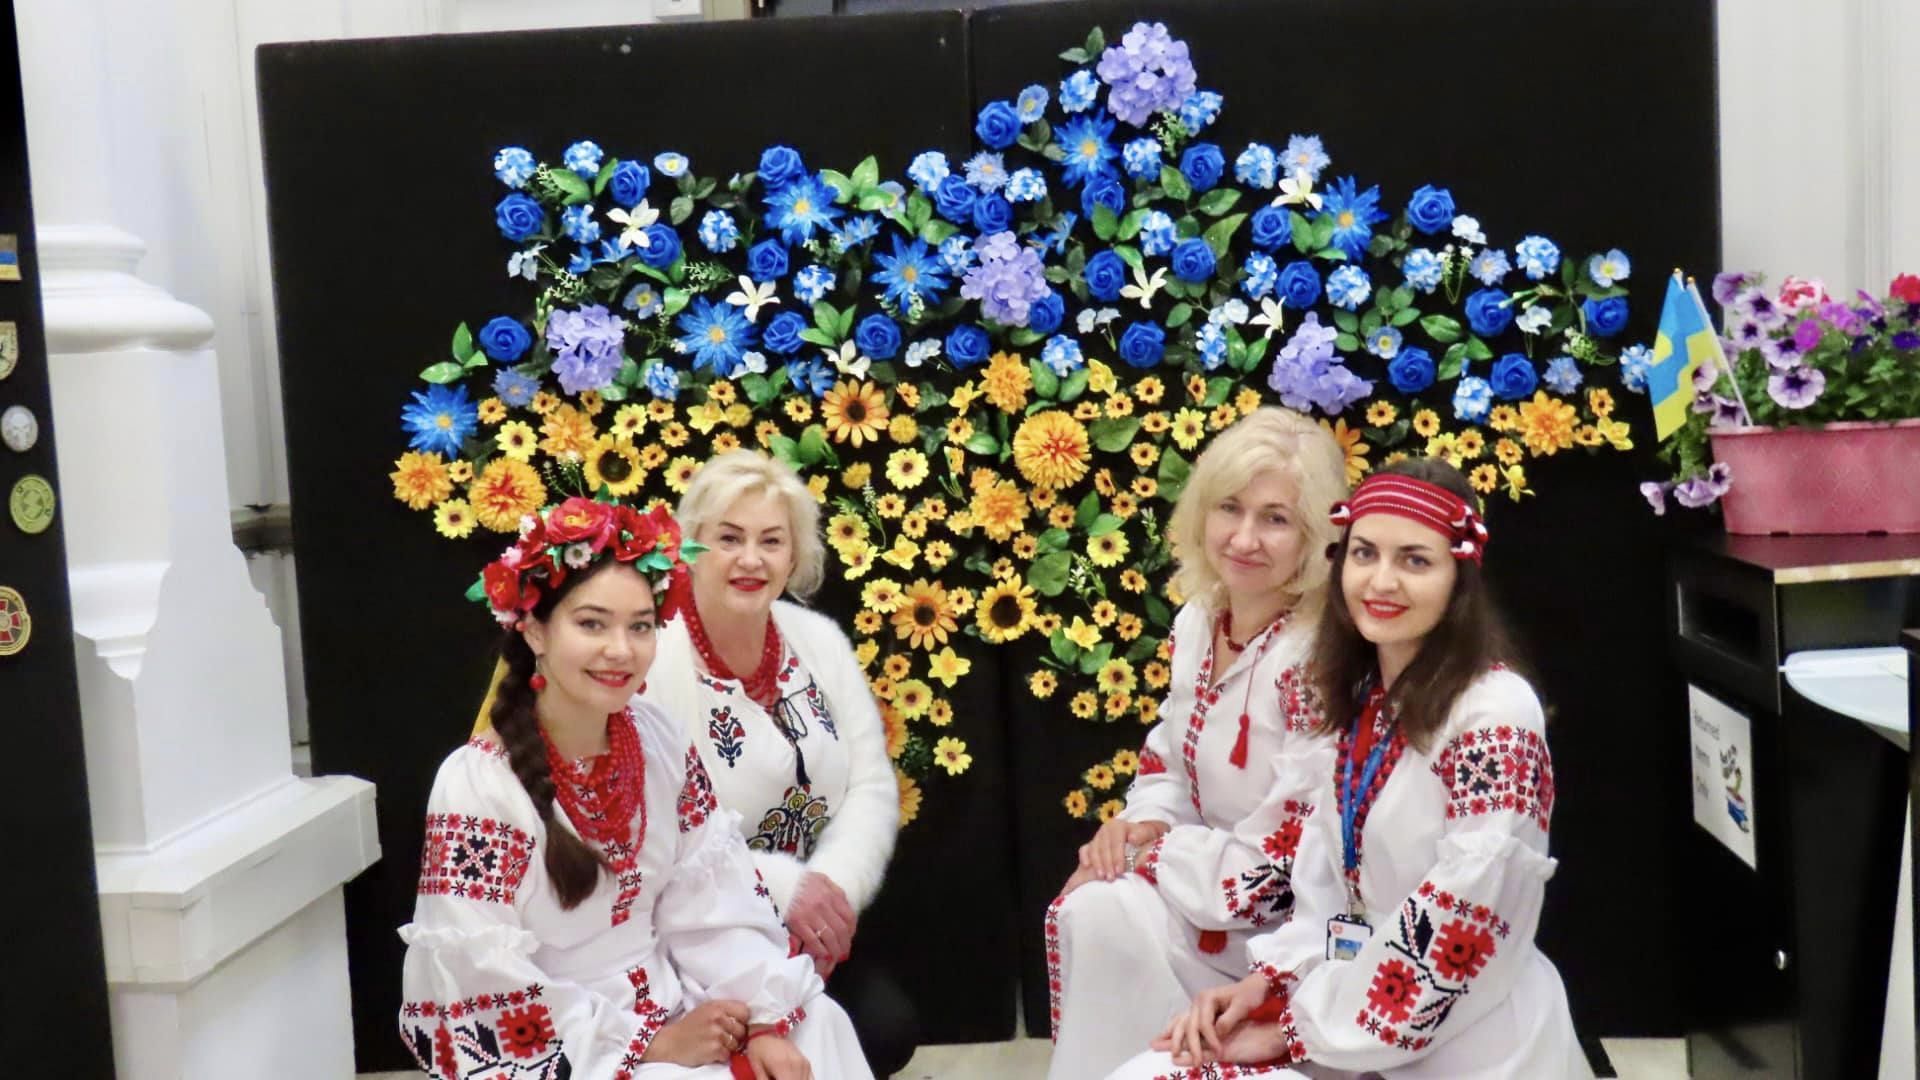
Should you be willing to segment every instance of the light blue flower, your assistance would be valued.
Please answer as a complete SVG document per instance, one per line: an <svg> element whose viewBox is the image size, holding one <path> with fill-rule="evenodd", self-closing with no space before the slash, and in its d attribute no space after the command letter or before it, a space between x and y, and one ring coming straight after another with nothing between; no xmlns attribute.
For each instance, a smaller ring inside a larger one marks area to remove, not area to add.
<svg viewBox="0 0 1920 1080"><path fill-rule="evenodd" d="M500 149L496 154L493 165L496 177L505 185L514 189L522 189L537 169L537 164L532 154L523 147L513 146Z"/></svg>
<svg viewBox="0 0 1920 1080"><path fill-rule="evenodd" d="M950 237L941 243L938 250L940 259L951 275L961 276L976 261L971 239L963 235L956 235Z"/></svg>
<svg viewBox="0 0 1920 1080"><path fill-rule="evenodd" d="M1398 353L1403 342L1403 336L1400 330L1389 325L1380 328L1368 336L1365 343L1366 351L1384 360L1392 360Z"/></svg>
<svg viewBox="0 0 1920 1080"><path fill-rule="evenodd" d="M1090 70L1082 68L1069 75L1060 85L1060 102L1064 111L1071 114L1084 111L1093 105L1099 85L1097 79Z"/></svg>
<svg viewBox="0 0 1920 1080"><path fill-rule="evenodd" d="M1028 237L1028 245L1044 253L1050 251L1056 254L1063 254L1072 230L1079 217L1077 213L1069 211L1061 214L1056 227L1049 232L1036 231Z"/></svg>
<svg viewBox="0 0 1920 1080"><path fill-rule="evenodd" d="M1041 201L1047 197L1047 186L1043 175L1034 168L1023 168L1014 172L1009 178L1006 189L1006 196L1010 202L1017 204Z"/></svg>
<svg viewBox="0 0 1920 1080"><path fill-rule="evenodd" d="M1550 361L1542 380L1557 393L1564 395L1573 393L1583 382L1583 377L1572 357L1562 356Z"/></svg>
<svg viewBox="0 0 1920 1080"><path fill-rule="evenodd" d="M1282 164L1287 173L1304 172L1313 180L1317 181L1323 169L1330 165L1330 158L1324 151L1321 139L1316 135L1302 135L1296 134L1291 136L1283 156Z"/></svg>
<svg viewBox="0 0 1920 1080"><path fill-rule="evenodd" d="M648 362L643 371L643 383L654 397L670 401L676 398L680 388L680 379L678 371L657 360Z"/></svg>
<svg viewBox="0 0 1920 1080"><path fill-rule="evenodd" d="M723 377L731 377L740 365L743 351L755 343L758 334L739 306L726 303L715 304L708 297L698 297L677 319L675 324L682 334L675 344L681 352L693 354L693 368L710 370Z"/></svg>
<svg viewBox="0 0 1920 1080"><path fill-rule="evenodd" d="M1000 153L982 151L969 158L964 167L965 177L968 183L981 191L996 192L1006 185L1008 177L1003 157Z"/></svg>
<svg viewBox="0 0 1920 1080"><path fill-rule="evenodd" d="M568 261L567 269L569 273L577 276L584 275L592 269L594 262L591 249L583 247L575 251Z"/></svg>
<svg viewBox="0 0 1920 1080"><path fill-rule="evenodd" d="M677 152L668 151L656 155L653 160L654 169L665 176L676 179L688 172L689 162L684 155Z"/></svg>
<svg viewBox="0 0 1920 1080"><path fill-rule="evenodd" d="M930 150L920 153L914 158L907 171L910 178L923 193L931 194L950 173L948 161L943 152Z"/></svg>
<svg viewBox="0 0 1920 1080"><path fill-rule="evenodd" d="M906 188L897 181L888 180L880 183L871 191L881 196L885 200L875 209L884 214L891 212L895 207L905 207L907 196Z"/></svg>
<svg viewBox="0 0 1920 1080"><path fill-rule="evenodd" d="M736 223L731 214L723 210L710 210L703 216L698 231L699 237L708 250L715 253L722 253L732 250L737 246L740 234Z"/></svg>
<svg viewBox="0 0 1920 1080"><path fill-rule="evenodd" d="M788 363L788 377L795 389L816 398L821 398L832 389L836 381L836 371L816 355Z"/></svg>
<svg viewBox="0 0 1920 1080"><path fill-rule="evenodd" d="M801 302L810 305L819 301L836 286L836 277L827 267L817 264L811 264L799 270L794 279L794 293Z"/></svg>
<svg viewBox="0 0 1920 1080"><path fill-rule="evenodd" d="M630 289L622 301L622 306L633 312L637 319L649 318L661 310L663 303L662 297L651 282L643 281Z"/></svg>
<svg viewBox="0 0 1920 1080"><path fill-rule="evenodd" d="M1350 259L1357 260L1365 258L1372 234L1372 226L1387 219L1379 207L1380 190L1376 185L1361 191L1352 177L1346 176L1335 181L1325 189L1322 217L1331 218L1334 223L1331 244L1344 250ZM1289 149L1289 161L1295 152ZM1319 144L1315 138L1314 149Z"/></svg>
<svg viewBox="0 0 1920 1080"><path fill-rule="evenodd" d="M1138 180L1154 180L1159 177L1162 166L1162 146L1158 140L1150 137L1141 137L1130 140L1122 148L1122 165L1129 177Z"/></svg>
<svg viewBox="0 0 1920 1080"><path fill-rule="evenodd" d="M1453 405L1456 418L1467 423L1483 423L1487 418L1493 398L1492 389L1485 379L1475 376L1464 376L1458 382L1453 398Z"/></svg>
<svg viewBox="0 0 1920 1080"><path fill-rule="evenodd" d="M805 176L790 183L766 198L769 225L780 230L783 241L789 244L798 244L812 239L816 229L830 228L833 221L841 216L841 209L834 204L835 192L816 176Z"/></svg>
<svg viewBox="0 0 1920 1080"><path fill-rule="evenodd" d="M1620 358L1622 385L1630 391L1643 394L1647 392L1648 378L1652 362L1651 352L1646 345L1635 345L1624 350Z"/></svg>
<svg viewBox="0 0 1920 1080"><path fill-rule="evenodd" d="M1189 133L1197 135L1216 120L1223 104L1223 97L1215 91L1199 90L1188 96L1179 108L1179 118Z"/></svg>
<svg viewBox="0 0 1920 1080"><path fill-rule="evenodd" d="M1423 293L1431 293L1440 283L1443 271L1442 260L1433 252L1423 248L1417 248L1408 252L1403 261L1402 268L1408 285Z"/></svg>
<svg viewBox="0 0 1920 1080"><path fill-rule="evenodd" d="M595 143L590 140L581 140L567 147L563 154L563 162L567 168L584 178L591 179L595 178L600 170L604 155L602 149Z"/></svg>
<svg viewBox="0 0 1920 1080"><path fill-rule="evenodd" d="M942 266L923 241L916 238L909 241L896 234L892 241L892 254L875 254L874 259L881 269L872 275L874 282L885 287L885 297L891 303L904 306L913 295L933 302L947 283Z"/></svg>
<svg viewBox="0 0 1920 1080"><path fill-rule="evenodd" d="M1023 124L1031 123L1042 118L1050 99L1049 93L1043 85L1033 84L1023 89L1016 98L1015 107L1017 116Z"/></svg>
<svg viewBox="0 0 1920 1080"><path fill-rule="evenodd" d="M503 368L497 372L492 385L495 394L506 405L513 408L525 408L539 388L539 380L514 368Z"/></svg>
<svg viewBox="0 0 1920 1080"><path fill-rule="evenodd" d="M1242 266L1245 276L1242 287L1247 296L1256 300L1271 295L1277 283L1278 269L1276 261L1270 256L1263 253L1252 253Z"/></svg>
<svg viewBox="0 0 1920 1080"><path fill-rule="evenodd" d="M1355 265L1342 265L1329 273L1325 288L1328 301L1337 307L1354 311L1371 296L1371 283L1365 272Z"/></svg>
<svg viewBox="0 0 1920 1080"><path fill-rule="evenodd" d="M1485 248L1470 262L1469 273L1483 284L1489 286L1497 286L1512 269L1510 261L1503 250L1492 248Z"/></svg>
<svg viewBox="0 0 1920 1080"><path fill-rule="evenodd" d="M1530 280L1539 281L1551 275L1558 269L1562 253L1553 242L1542 236L1530 235L1523 238L1515 248L1515 254L1519 266Z"/></svg>
<svg viewBox="0 0 1920 1080"><path fill-rule="evenodd" d="M1630 276L1631 264L1626 254L1618 249L1612 249L1604 254L1591 257L1588 264L1588 274L1595 284L1603 288L1612 288L1617 282L1625 280Z"/></svg>
<svg viewBox="0 0 1920 1080"><path fill-rule="evenodd" d="M415 450L443 454L451 458L459 455L461 444L478 428L477 405L468 397L465 385L432 385L424 392L415 392L411 395L415 403L402 408L403 429L410 433L410 447Z"/></svg>
<svg viewBox="0 0 1920 1080"><path fill-rule="evenodd" d="M600 225L594 218L594 208L590 203L566 207L561 214L561 224L563 232L571 239L582 245L589 245L600 238Z"/></svg>
<svg viewBox="0 0 1920 1080"><path fill-rule="evenodd" d="M1060 146L1065 152L1063 178L1068 185L1080 184L1111 171L1110 162L1117 154L1109 139L1114 129L1114 121L1104 116L1076 117L1062 126L1057 133Z"/></svg>
<svg viewBox="0 0 1920 1080"><path fill-rule="evenodd" d="M860 215L849 220L841 227L833 231L833 246L835 251L844 253L877 237L879 230L878 220L872 215Z"/></svg>
<svg viewBox="0 0 1920 1080"><path fill-rule="evenodd" d="M1178 240L1177 231L1173 218L1161 211L1153 210L1144 215L1141 221L1139 240L1142 253L1148 256L1157 256L1170 251Z"/></svg>
<svg viewBox="0 0 1920 1080"><path fill-rule="evenodd" d="M1235 164L1235 177L1241 182L1257 188L1266 189L1274 188L1278 181L1278 156L1271 147L1258 143L1250 143L1237 158Z"/></svg>
<svg viewBox="0 0 1920 1080"><path fill-rule="evenodd" d="M1057 334L1047 339L1041 354L1042 361L1057 377L1066 378L1084 365L1084 357L1080 346L1074 338L1063 334Z"/></svg>
<svg viewBox="0 0 1920 1080"><path fill-rule="evenodd" d="M1225 362L1228 353L1229 343L1224 330L1218 323L1208 322L1196 335L1195 343L1204 368L1208 371L1216 370Z"/></svg>

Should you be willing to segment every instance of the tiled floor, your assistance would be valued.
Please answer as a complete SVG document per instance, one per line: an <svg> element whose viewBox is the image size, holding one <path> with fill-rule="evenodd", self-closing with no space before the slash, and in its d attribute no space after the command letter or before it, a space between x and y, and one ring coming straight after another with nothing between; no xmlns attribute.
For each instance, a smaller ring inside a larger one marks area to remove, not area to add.
<svg viewBox="0 0 1920 1080"><path fill-rule="evenodd" d="M1039 1080L1045 1073L1050 1044L1045 1039L1025 1039L999 1043L923 1047L904 1071L898 1075L899 1080ZM1621 1080L1686 1080L1684 1045L1679 1039L1609 1039L1602 1042ZM399 1072L361 1075L360 1080L412 1080L419 1074Z"/></svg>

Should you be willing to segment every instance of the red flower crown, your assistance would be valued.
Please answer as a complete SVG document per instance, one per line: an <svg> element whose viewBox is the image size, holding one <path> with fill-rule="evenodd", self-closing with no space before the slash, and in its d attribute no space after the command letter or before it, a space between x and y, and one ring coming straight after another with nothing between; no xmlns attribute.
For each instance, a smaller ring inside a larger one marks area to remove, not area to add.
<svg viewBox="0 0 1920 1080"><path fill-rule="evenodd" d="M558 589L571 574L583 571L606 557L635 566L654 580L659 620L669 620L683 601L687 568L705 546L685 539L680 525L664 504L645 512L584 497L572 497L525 519L519 539L485 569L466 594L469 600L487 603L498 623L518 627L547 591Z"/></svg>
<svg viewBox="0 0 1920 1080"><path fill-rule="evenodd" d="M1448 537L1451 553L1456 560L1470 560L1479 565L1489 534L1476 510L1457 494L1438 485L1412 477L1393 473L1376 473L1362 481L1349 500L1335 504L1330 514L1331 523L1342 528L1371 513L1386 513L1412 520Z"/></svg>

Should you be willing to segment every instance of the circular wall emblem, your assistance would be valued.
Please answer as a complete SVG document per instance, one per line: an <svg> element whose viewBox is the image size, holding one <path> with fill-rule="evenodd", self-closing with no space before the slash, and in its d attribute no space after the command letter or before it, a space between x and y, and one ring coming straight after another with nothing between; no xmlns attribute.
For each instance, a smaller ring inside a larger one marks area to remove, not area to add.
<svg viewBox="0 0 1920 1080"><path fill-rule="evenodd" d="M31 410L21 405L13 405L0 414L0 440L10 449L23 453L31 449L37 442L39 431L37 419Z"/></svg>
<svg viewBox="0 0 1920 1080"><path fill-rule="evenodd" d="M14 523L22 532L32 535L44 532L53 523L57 501L53 488L43 477L29 473L14 484L8 500L9 513Z"/></svg>
<svg viewBox="0 0 1920 1080"><path fill-rule="evenodd" d="M0 656L10 656L23 650L27 645L31 632L31 619L24 600L20 593L10 587L0 586Z"/></svg>

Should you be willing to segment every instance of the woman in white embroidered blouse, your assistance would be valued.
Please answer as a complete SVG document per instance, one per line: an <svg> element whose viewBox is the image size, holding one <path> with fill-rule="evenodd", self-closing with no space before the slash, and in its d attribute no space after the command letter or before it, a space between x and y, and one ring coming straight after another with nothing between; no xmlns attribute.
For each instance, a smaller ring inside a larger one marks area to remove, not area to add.
<svg viewBox="0 0 1920 1080"><path fill-rule="evenodd" d="M1487 536L1465 477L1440 461L1414 461L1387 467L1364 481L1335 517L1348 528L1335 552L1336 599L1329 603L1311 664L1326 707L1324 729L1338 741L1302 747L1282 763L1275 788L1305 813L1293 869L1295 909L1290 922L1248 944L1252 973L1234 986L1203 992L1145 1054L1114 1074L1127 1080L1205 1075L1566 1080L1592 1076L1574 1033L1562 980L1533 943L1546 883L1556 865L1546 852L1554 789L1541 705L1526 680L1505 666L1510 656L1479 567Z"/></svg>
<svg viewBox="0 0 1920 1080"><path fill-rule="evenodd" d="M1298 730L1316 719L1300 670L1327 578L1326 546L1335 536L1325 510L1347 494L1345 456L1326 429L1296 412L1271 406L1254 412L1217 437L1197 461L1168 526L1176 558L1175 589L1187 600L1173 622L1170 688L1147 739L1123 810L1080 849L1078 866L1047 913L1045 928L1055 1045L1049 1080L1102 1076L1140 1050L1197 991L1231 982L1245 972L1243 946L1249 935L1283 920L1291 908L1287 807L1268 798L1276 759L1303 737Z"/></svg>
<svg viewBox="0 0 1920 1080"><path fill-rule="evenodd" d="M898 831L898 788L877 706L849 641L833 620L779 597L810 597L825 573L817 503L791 468L758 452L743 450L717 456L700 467L677 511L690 536L709 547L691 573L691 599L684 617L662 630L657 668L643 696L687 724L723 806L739 815L744 836L797 949L809 954L851 1016L875 1074L885 1076L905 1066L915 1047L914 1016L884 959L854 950L859 916L879 891Z"/></svg>
<svg viewBox="0 0 1920 1080"><path fill-rule="evenodd" d="M684 573L679 529L663 509L647 515L585 499L570 499L540 517L482 577L486 600L506 629L490 728L447 757L431 789L415 919L399 932L406 943L400 1032L424 1072L444 1080L513 1075L603 1080L720 1080L745 1074L766 1080L869 1076L847 1017L825 994L809 957L793 956L731 814L715 805L706 773L677 721L629 697L654 660L656 624L672 612L665 596L657 608L651 574Z"/></svg>

